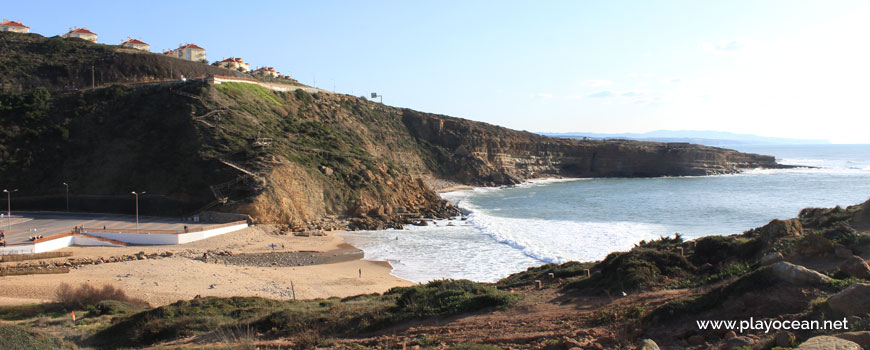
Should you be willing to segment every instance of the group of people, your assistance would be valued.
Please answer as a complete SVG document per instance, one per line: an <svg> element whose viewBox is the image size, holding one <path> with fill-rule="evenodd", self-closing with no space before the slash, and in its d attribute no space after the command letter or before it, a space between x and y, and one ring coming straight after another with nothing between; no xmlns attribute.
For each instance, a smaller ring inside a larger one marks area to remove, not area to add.
<svg viewBox="0 0 870 350"><path fill-rule="evenodd" d="M0 230L0 246L5 247L6 245L5 236L5 232L2 230Z"/></svg>

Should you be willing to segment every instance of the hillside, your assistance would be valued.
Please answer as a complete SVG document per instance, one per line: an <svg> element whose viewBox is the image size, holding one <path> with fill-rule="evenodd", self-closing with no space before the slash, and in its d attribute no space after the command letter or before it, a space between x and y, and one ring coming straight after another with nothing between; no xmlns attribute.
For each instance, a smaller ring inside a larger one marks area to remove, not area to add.
<svg viewBox="0 0 870 350"><path fill-rule="evenodd" d="M158 78L170 59L175 70L178 60L161 56L117 52L111 47L64 39L4 35L3 57L37 57L54 45L65 46L64 53L45 57L34 63L3 63L12 74L4 74L6 88L0 97L0 117L9 126L0 130L0 174L5 186L20 188L15 207L22 209L61 209L63 182L70 183L73 210L130 212L129 191L148 191L140 203L142 212L152 215L186 215L207 208L248 213L261 222L287 223L297 228L334 226L335 216L350 216L350 227L369 228L397 227L420 218L456 215L458 210L440 199L427 183L439 179L474 185L511 185L530 178L552 176L593 177L681 176L732 173L744 168L778 167L773 158L705 146L629 141L589 141L551 138L477 122L387 106L342 94L272 91L255 84L231 83L212 85L198 81L66 91L58 88L70 82L81 85L81 74L67 75L80 67L99 63L116 71L111 80ZM47 64L62 67L41 75Z"/></svg>

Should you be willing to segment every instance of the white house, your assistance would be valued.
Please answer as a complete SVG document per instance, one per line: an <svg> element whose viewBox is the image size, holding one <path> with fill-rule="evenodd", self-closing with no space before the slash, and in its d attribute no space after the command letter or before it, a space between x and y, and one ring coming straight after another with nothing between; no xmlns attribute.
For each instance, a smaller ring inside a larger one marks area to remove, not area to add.
<svg viewBox="0 0 870 350"><path fill-rule="evenodd" d="M19 21L11 21L4 19L0 25L0 31L5 31L21 33L29 33L30 28L24 25Z"/></svg>
<svg viewBox="0 0 870 350"><path fill-rule="evenodd" d="M257 75L269 76L274 77L279 77L280 73L275 70L274 67L262 67L258 69L253 71L252 74Z"/></svg>
<svg viewBox="0 0 870 350"><path fill-rule="evenodd" d="M242 58L231 57L218 62L217 61L217 66L229 69L236 70L240 68L242 72L246 72L250 69L250 65L242 60Z"/></svg>
<svg viewBox="0 0 870 350"><path fill-rule="evenodd" d="M131 48L140 50L145 51L150 51L150 45L140 40L134 39L130 39L128 36L128 39L121 44L122 47Z"/></svg>
<svg viewBox="0 0 870 350"><path fill-rule="evenodd" d="M97 42L97 34L92 32L87 29L83 27L84 28L75 28L71 29L68 33L63 35L63 37L68 38L72 37L79 38L93 42Z"/></svg>
<svg viewBox="0 0 870 350"><path fill-rule="evenodd" d="M206 50L194 44L185 44L174 50L170 50L163 53L166 55L171 56L187 60L194 61L199 61L206 60Z"/></svg>

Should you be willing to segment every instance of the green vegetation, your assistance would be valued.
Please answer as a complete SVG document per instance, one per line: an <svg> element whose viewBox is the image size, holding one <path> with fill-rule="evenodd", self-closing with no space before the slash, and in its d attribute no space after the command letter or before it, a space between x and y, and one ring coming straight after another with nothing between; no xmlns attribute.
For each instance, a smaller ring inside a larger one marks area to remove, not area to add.
<svg viewBox="0 0 870 350"><path fill-rule="evenodd" d="M94 335L90 341L95 345L105 347L146 345L174 338L211 332L217 329L236 329L248 327L273 336L299 336L321 339L325 336L375 330L407 320L464 313L492 307L509 305L517 300L517 296L494 288L465 280L444 280L416 286L394 288L382 295L377 294L363 295L341 299L335 298L304 301L279 301L253 297L218 298L210 297L183 301L135 314L124 318Z"/></svg>
<svg viewBox="0 0 870 350"><path fill-rule="evenodd" d="M60 340L54 337L27 329L27 328L11 324L0 324L0 348L5 349L51 350L58 349L73 349L73 346L64 343Z"/></svg>
<svg viewBox="0 0 870 350"><path fill-rule="evenodd" d="M215 86L216 89L229 96L238 98L242 97L245 92L253 95L260 99L269 101L279 106L282 104L274 96L271 91L259 85L246 83L234 82L225 82Z"/></svg>
<svg viewBox="0 0 870 350"><path fill-rule="evenodd" d="M664 251L648 248L637 247L628 252L611 253L595 267L599 272L588 279L577 280L568 284L567 288L587 291L613 293L620 293L624 291L647 290L661 287L667 284L673 279L690 278L695 268L685 257L674 251Z"/></svg>
<svg viewBox="0 0 870 350"><path fill-rule="evenodd" d="M654 320L685 315L693 315L719 307L722 303L730 297L744 294L750 291L762 290L768 288L774 288L776 284L770 282L776 280L769 268L763 268L747 274L733 282L723 286L717 287L700 296L680 299L670 302L654 310L648 317Z"/></svg>
<svg viewBox="0 0 870 350"><path fill-rule="evenodd" d="M495 285L502 289L509 288L514 288L533 284L535 280L547 280L551 272L555 278L569 278L583 275L586 269L590 269L596 264L592 262L581 263L573 261L561 264L547 264L539 266L530 267L525 271L512 274L498 281Z"/></svg>

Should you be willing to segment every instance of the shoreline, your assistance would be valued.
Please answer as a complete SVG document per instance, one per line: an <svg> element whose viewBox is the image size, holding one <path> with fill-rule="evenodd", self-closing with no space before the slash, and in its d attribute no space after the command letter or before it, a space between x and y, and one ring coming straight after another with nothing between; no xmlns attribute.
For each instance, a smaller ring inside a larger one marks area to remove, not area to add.
<svg viewBox="0 0 870 350"><path fill-rule="evenodd" d="M273 235L267 225L258 226L188 244L171 246L83 247L71 247L60 250L74 253L70 258L46 259L53 261L88 258L95 260L142 252L146 254L146 259L79 266L66 274L8 276L0 277L0 290L5 291L0 298L0 305L21 305L52 301L56 290L63 282L75 287L85 283L96 286L113 285L125 291L129 296L143 299L153 306L160 306L200 296L254 296L283 300L304 299L342 297L373 293L382 293L394 287L415 285L416 283L392 275L392 266L386 261L363 260L364 252L346 242L335 232L325 236L302 237ZM167 257L147 258L153 254L165 255L166 251L173 253ZM271 249L269 245L282 246L286 249ZM208 259L201 259L205 252L209 255Z"/></svg>

